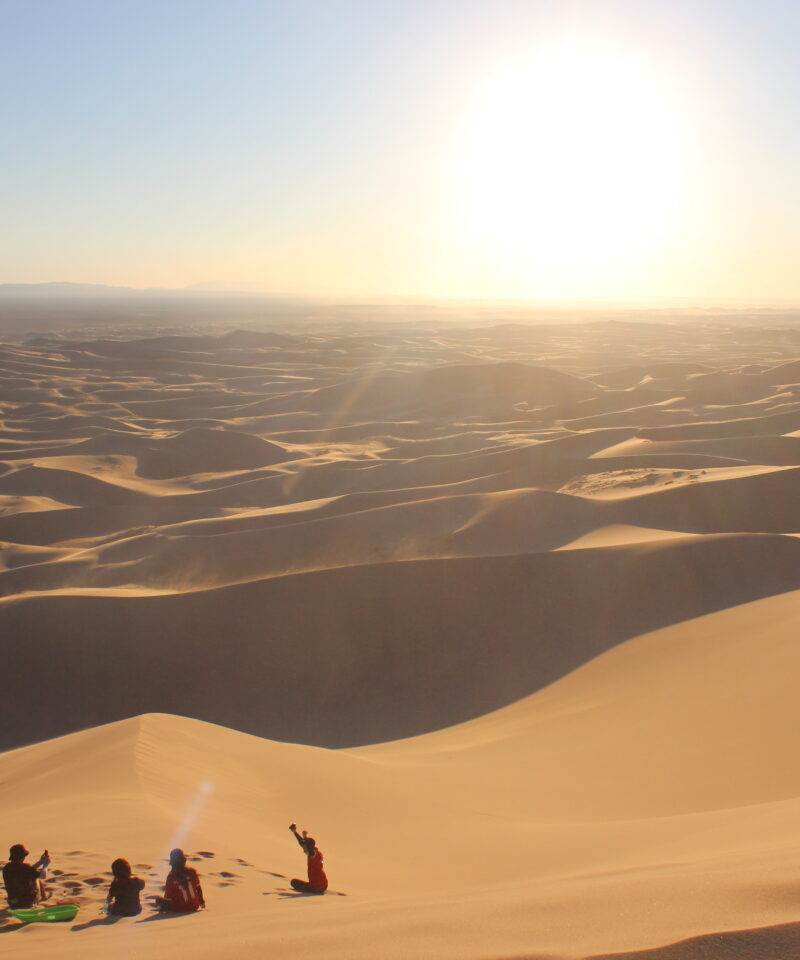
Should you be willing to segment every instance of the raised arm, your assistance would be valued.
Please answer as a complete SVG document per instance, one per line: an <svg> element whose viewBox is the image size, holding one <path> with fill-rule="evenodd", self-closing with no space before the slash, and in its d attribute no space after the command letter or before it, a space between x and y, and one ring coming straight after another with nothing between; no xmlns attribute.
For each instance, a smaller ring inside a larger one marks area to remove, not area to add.
<svg viewBox="0 0 800 960"><path fill-rule="evenodd" d="M304 835L302 836L298 833L295 822L288 826L303 851L307 852L306 844Z"/></svg>

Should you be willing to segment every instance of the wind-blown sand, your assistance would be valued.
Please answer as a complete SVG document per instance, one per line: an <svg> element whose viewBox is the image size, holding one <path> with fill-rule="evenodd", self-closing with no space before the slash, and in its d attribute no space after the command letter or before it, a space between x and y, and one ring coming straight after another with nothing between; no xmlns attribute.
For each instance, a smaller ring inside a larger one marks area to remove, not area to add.
<svg viewBox="0 0 800 960"><path fill-rule="evenodd" d="M222 956L234 949L284 957L694 960L800 956L800 883L794 847L799 832L800 774L794 742L800 589L800 338L798 330L600 323L472 328L359 325L298 333L245 331L139 340L56 338L6 342L0 349L0 626L6 695L0 709L0 807L10 842L52 851L55 890L84 903L74 924L21 929L0 917L0 928L26 956ZM207 889L209 912L188 918L98 921L112 858L126 855L155 892L169 848L180 843L193 852ZM335 897L293 897L285 877L303 875L303 857L285 827L293 819L320 839Z"/></svg>

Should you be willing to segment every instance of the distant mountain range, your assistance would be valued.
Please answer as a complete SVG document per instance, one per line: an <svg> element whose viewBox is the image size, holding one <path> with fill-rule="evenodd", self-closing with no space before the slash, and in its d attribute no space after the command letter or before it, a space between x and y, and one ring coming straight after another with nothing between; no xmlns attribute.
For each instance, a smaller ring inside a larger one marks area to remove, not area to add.
<svg viewBox="0 0 800 960"><path fill-rule="evenodd" d="M158 287L138 288L101 284L70 282L46 282L42 283L0 283L0 297L17 299L38 298L71 299L75 298L84 299L138 298L230 296L235 297L255 297L259 299L291 299L286 297L279 297L260 290L226 290L221 285L200 283L181 288L162 288Z"/></svg>
<svg viewBox="0 0 800 960"><path fill-rule="evenodd" d="M139 327L144 331L165 327L178 328L190 324L292 322L306 315L313 306L311 301L261 292L213 290L194 287L176 288L138 288L86 283L50 282L46 283L0 283L0 334L41 333L58 329L82 329L103 326Z"/></svg>

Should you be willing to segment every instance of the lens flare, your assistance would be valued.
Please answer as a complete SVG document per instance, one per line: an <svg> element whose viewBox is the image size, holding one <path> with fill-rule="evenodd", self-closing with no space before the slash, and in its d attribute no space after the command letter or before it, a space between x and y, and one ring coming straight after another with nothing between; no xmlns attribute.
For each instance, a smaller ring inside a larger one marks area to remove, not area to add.
<svg viewBox="0 0 800 960"><path fill-rule="evenodd" d="M166 855L173 849L182 848L191 830L205 806L214 789L213 784L207 781L203 781L198 786L196 792L192 795L182 818L176 828L175 832L169 842Z"/></svg>

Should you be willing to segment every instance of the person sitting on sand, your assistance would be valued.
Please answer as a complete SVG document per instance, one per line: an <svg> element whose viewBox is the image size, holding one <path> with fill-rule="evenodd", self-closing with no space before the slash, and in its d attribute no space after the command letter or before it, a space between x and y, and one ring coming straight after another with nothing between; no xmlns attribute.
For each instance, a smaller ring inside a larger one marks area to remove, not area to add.
<svg viewBox="0 0 800 960"><path fill-rule="evenodd" d="M10 908L30 908L40 899L46 899L43 881L50 861L48 850L44 851L40 858L35 864L31 865L24 862L29 853L23 844L15 844L10 848L9 861L4 867L2 873L8 901Z"/></svg>
<svg viewBox="0 0 800 960"><path fill-rule="evenodd" d="M181 849L177 848L171 851L169 859L171 869L167 877L164 897L155 898L156 905L160 910L179 913L193 912L206 906L203 893L198 875L195 869L186 866L187 857Z"/></svg>
<svg viewBox="0 0 800 960"><path fill-rule="evenodd" d="M323 866L323 854L317 847L314 838L308 836L305 830L299 835L296 828L296 824L292 823L289 828L308 858L308 881L297 879L291 879L291 887L300 892L318 894L324 894L328 886L328 881Z"/></svg>
<svg viewBox="0 0 800 960"><path fill-rule="evenodd" d="M144 880L133 876L131 866L127 860L120 858L114 861L111 866L112 873L114 878L110 885L107 898L108 913L117 916L135 916L141 912L140 893L145 885Z"/></svg>

